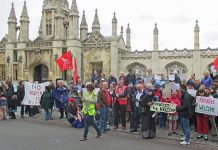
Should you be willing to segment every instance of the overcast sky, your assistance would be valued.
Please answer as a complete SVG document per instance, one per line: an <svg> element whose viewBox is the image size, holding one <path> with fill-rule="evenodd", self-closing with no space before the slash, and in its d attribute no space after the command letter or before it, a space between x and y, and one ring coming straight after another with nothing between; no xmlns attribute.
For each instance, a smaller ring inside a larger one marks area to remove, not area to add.
<svg viewBox="0 0 218 150"><path fill-rule="evenodd" d="M195 20L198 19L200 28L200 47L205 48L209 47L213 48L217 48L218 38L218 0L77 0L78 8L80 12L80 16L82 16L82 11L85 9L87 21L89 25L89 31L91 31L91 25L93 21L95 9L97 8L101 25L101 33L106 36L111 35L111 21L114 11L116 12L118 21L118 34L120 31L120 26L124 26L125 31L128 23L130 23L130 27L132 32L132 50L138 49L139 50L145 50L143 49L151 50L153 46L153 31L155 22L157 22L159 31L159 46L161 50L167 49L175 49L173 48L182 49L187 48L192 49L194 44L194 32ZM8 18L12 1L15 5L16 15L19 21L23 5L23 0L0 0L1 3L0 8L1 11L0 16L0 39L7 33L7 18ZM28 11L30 19L30 37L32 41L38 34L38 28L40 23L41 11L43 0L27 0ZM71 6L72 0L68 0Z"/></svg>

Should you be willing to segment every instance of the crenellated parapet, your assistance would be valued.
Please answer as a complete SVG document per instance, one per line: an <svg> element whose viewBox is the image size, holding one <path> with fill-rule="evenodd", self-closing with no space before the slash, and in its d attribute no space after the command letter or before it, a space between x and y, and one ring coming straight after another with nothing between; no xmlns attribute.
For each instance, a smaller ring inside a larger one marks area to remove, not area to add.
<svg viewBox="0 0 218 150"><path fill-rule="evenodd" d="M152 51L145 51L147 50L141 51L136 51L138 50L134 51L124 51L120 50L119 52L122 60L131 60L146 59L151 59L152 57Z"/></svg>
<svg viewBox="0 0 218 150"><path fill-rule="evenodd" d="M200 50L200 56L203 58L213 58L217 56L218 56L218 49L212 49L208 47L209 48Z"/></svg>
<svg viewBox="0 0 218 150"><path fill-rule="evenodd" d="M175 49L173 50L169 50L165 49L167 50L161 51L159 53L159 58L163 59L167 59L182 58L192 58L193 56L193 52L194 51L185 49L183 50L179 50Z"/></svg>

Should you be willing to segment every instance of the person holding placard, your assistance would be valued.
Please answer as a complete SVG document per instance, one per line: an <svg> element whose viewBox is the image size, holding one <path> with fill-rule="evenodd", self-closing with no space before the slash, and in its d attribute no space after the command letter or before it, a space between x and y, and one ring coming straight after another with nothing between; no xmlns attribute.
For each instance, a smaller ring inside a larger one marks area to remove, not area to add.
<svg viewBox="0 0 218 150"><path fill-rule="evenodd" d="M178 112L174 113L169 113L167 117L169 121L169 131L168 136L171 136L172 134L179 134L177 133L176 133L177 125L177 120L179 119ZM180 101L178 97L177 98L177 93L176 91L172 91L171 98L170 96L169 100L166 101L173 104L176 104L178 108L180 105Z"/></svg>
<svg viewBox="0 0 218 150"><path fill-rule="evenodd" d="M199 136L198 134L197 139L205 138L203 139L207 141L208 139L208 132L209 128L208 126L209 116L204 114L198 113L197 114L197 129ZM206 92L203 90L198 90L197 92L197 96L200 96L204 97L206 96ZM198 105L196 102L196 106Z"/></svg>
<svg viewBox="0 0 218 150"><path fill-rule="evenodd" d="M148 93L145 97L144 95L140 104L142 114L141 119L142 124L141 127L142 137L146 139L153 138L156 136L156 130L155 121L155 117L154 113L156 112L150 110L150 106L152 105L155 100L155 98L154 93L152 89L150 89L149 88Z"/></svg>

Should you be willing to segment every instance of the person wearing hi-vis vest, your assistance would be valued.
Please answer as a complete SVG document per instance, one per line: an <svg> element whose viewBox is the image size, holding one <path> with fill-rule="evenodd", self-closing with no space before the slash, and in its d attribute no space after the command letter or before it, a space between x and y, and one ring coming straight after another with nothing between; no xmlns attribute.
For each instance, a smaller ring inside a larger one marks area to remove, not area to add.
<svg viewBox="0 0 218 150"><path fill-rule="evenodd" d="M118 84L115 90L116 96L115 100L114 101L114 129L117 129L118 128L119 120L120 117L122 125L122 130L125 130L126 128L126 109L127 105L128 101L127 103L128 92L127 87L123 85L123 81L119 79Z"/></svg>
<svg viewBox="0 0 218 150"><path fill-rule="evenodd" d="M92 125L95 129L97 133L96 139L97 137L98 139L101 135L101 132L99 128L97 126L94 121L94 117L96 112L95 110L95 106L97 102L97 95L94 91L94 89L95 89L93 84L91 83L87 83L86 87L87 91L85 95L84 94L83 105L83 112L85 116L85 125L83 137L83 138L79 140L81 141L85 141L87 140L88 130L89 132L89 127Z"/></svg>

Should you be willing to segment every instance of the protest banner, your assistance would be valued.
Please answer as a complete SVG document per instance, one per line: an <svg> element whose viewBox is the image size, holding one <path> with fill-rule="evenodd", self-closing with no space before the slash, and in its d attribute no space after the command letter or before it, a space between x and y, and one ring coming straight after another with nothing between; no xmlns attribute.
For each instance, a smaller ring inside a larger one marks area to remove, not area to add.
<svg viewBox="0 0 218 150"><path fill-rule="evenodd" d="M203 114L218 116L218 100L214 98L206 97L197 96L196 99L197 106L196 107L195 112Z"/></svg>
<svg viewBox="0 0 218 150"><path fill-rule="evenodd" d="M150 110L152 111L159 112L171 113L175 113L176 111L176 104L169 103L159 102L154 102L153 105L150 106Z"/></svg>
<svg viewBox="0 0 218 150"><path fill-rule="evenodd" d="M86 94L87 92L87 89L86 88L82 88L82 93L83 97L82 95L83 99ZM99 88L95 88L94 92L97 94L99 93L97 92L101 89Z"/></svg>
<svg viewBox="0 0 218 150"><path fill-rule="evenodd" d="M168 77L169 81L174 81L175 79L175 75L169 75Z"/></svg>
<svg viewBox="0 0 218 150"><path fill-rule="evenodd" d="M40 106L40 100L43 93L45 89L46 88L44 87L49 85L49 82L41 83L42 84L34 83L26 82L24 83L25 89L25 94L24 98L22 102L23 105Z"/></svg>

